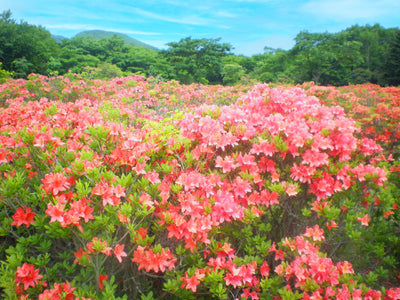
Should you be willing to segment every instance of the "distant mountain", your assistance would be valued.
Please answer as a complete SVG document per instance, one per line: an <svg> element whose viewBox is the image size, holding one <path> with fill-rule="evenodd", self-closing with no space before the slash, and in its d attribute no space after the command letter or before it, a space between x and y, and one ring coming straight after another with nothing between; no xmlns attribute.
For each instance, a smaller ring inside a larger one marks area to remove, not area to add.
<svg viewBox="0 0 400 300"><path fill-rule="evenodd" d="M51 37L55 39L57 42L57 43L61 43L63 39L67 39L66 37L59 35L51 35Z"/></svg>
<svg viewBox="0 0 400 300"><path fill-rule="evenodd" d="M140 41L130 37L124 34L116 32L112 32L100 30L90 30L88 31L84 31L77 34L76 37L83 36L81 37L86 37L90 36L96 39L99 39L111 37L115 35L122 38L125 42L126 44L149 49L154 50L158 50L157 48Z"/></svg>

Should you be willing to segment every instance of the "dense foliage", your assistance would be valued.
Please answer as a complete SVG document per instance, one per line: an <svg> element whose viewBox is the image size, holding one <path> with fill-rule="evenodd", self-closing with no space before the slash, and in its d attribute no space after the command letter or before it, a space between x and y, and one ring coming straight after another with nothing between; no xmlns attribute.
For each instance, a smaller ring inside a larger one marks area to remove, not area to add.
<svg viewBox="0 0 400 300"><path fill-rule="evenodd" d="M207 39L195 40L190 38L186 38L177 43L168 43L169 49L163 53L169 63L173 66L176 79L183 83L191 83L195 82L204 83L222 83L222 58L228 54L231 49L230 44L223 44L219 43L219 39Z"/></svg>
<svg viewBox="0 0 400 300"><path fill-rule="evenodd" d="M400 30L399 32L398 30L396 35L390 42L389 52L387 61L386 66L386 72L385 76L388 83L392 85L400 85Z"/></svg>
<svg viewBox="0 0 400 300"><path fill-rule="evenodd" d="M56 55L59 49L57 44L48 31L41 27L34 26L24 22L17 24L11 17L11 13L8 11L0 14L0 59L4 69L13 72L15 77L26 77L29 73L34 72L45 74L47 70L47 65L52 56Z"/></svg>
<svg viewBox="0 0 400 300"><path fill-rule="evenodd" d="M78 75L70 73L65 76L50 77L32 75L27 79L9 80L0 87L0 220L0 294L8 299L270 299L400 299L399 265L400 193L398 141L400 118L400 89L368 85L350 86L337 89L306 84L300 87L271 87L265 84L229 87L164 82L132 76L110 80L89 80L90 74Z"/></svg>
<svg viewBox="0 0 400 300"><path fill-rule="evenodd" d="M265 53L248 57L231 54L232 46L217 39L200 39L184 38L177 42L170 42L166 50L159 51L127 44L122 37L114 36L101 39L86 35L78 35L71 39L64 39L58 45L45 29L22 22L18 23L11 18L11 11L6 11L0 16L0 61L6 71L12 72L14 78L24 78L32 72L48 75L66 74L70 71L77 73L86 72L87 68L96 68L92 75L100 79L112 78L133 73L141 75L157 77L162 80L175 80L187 84L195 83L232 85L250 81L299 84L310 81L323 85L340 85L366 83L376 83L382 85L396 85L400 82L399 65L400 58L399 45L400 32L398 28L385 29L378 25L370 26L353 26L339 33L317 33L301 32L296 36L293 48L288 50L265 48Z"/></svg>

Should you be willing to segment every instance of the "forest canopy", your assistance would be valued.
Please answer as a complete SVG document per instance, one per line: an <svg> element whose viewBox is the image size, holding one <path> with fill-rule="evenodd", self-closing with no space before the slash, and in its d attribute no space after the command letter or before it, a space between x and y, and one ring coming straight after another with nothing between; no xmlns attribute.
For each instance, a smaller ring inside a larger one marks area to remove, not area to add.
<svg viewBox="0 0 400 300"><path fill-rule="evenodd" d="M81 73L90 71L92 76L103 79L127 75L133 73L149 77L153 76L162 80L175 80L187 84L194 83L231 85L250 80L258 82L289 83L295 84L310 81L323 85L340 85L366 83L374 83L382 85L400 85L400 30L396 28L385 29L378 24L361 26L355 25L337 33L313 33L306 31L299 32L295 38L295 45L289 50L266 48L264 52L250 57L232 54L233 46L227 43L223 43L218 39L194 39L187 37L177 42L169 42L166 50L157 50L126 44L123 38L116 35L100 39L89 36L78 36L57 42L45 28L14 20L10 11L4 11L0 16L0 77L11 76L15 78L24 78L31 73L47 75L60 75L70 72Z"/></svg>

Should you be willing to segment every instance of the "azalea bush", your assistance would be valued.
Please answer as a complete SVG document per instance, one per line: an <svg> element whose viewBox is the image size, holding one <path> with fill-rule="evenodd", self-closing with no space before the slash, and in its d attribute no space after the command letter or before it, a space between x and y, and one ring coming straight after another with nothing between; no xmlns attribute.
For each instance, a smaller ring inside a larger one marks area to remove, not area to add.
<svg viewBox="0 0 400 300"><path fill-rule="evenodd" d="M396 87L382 87L372 84L368 84L338 87L322 87L307 83L302 86L306 88L308 94L317 96L325 105L339 105L345 108L346 113L355 120L360 123L364 131L364 135L376 141L388 152L398 158L400 154L399 150L400 142L400 89Z"/></svg>
<svg viewBox="0 0 400 300"><path fill-rule="evenodd" d="M365 264L349 260L362 255L361 248L352 242L358 238L378 233L385 253L385 236L387 228L395 229L399 221L394 190L384 189L395 173L381 145L364 135L361 127L347 116L343 107L323 105L318 98L309 95L301 88L270 87L265 85L226 87L183 85L135 76L102 81L69 74L65 77L46 77L33 75L27 80L12 80L0 87L0 138L1 254L0 293L8 299L309 299L400 299L400 289L396 287L397 249L390 252L392 268L385 273L367 277ZM387 197L378 201L373 197L387 192ZM390 285L381 281L391 274Z"/></svg>
<svg viewBox="0 0 400 300"><path fill-rule="evenodd" d="M363 273L363 279L371 283L376 281L376 286L386 284L399 285L400 253L400 241L399 237L400 223L400 214L398 208L400 204L400 138L400 89L395 87L382 87L371 84L337 87L322 87L307 83L303 85L307 94L317 96L325 106L339 105L345 108L346 114L354 119L362 127L362 136L367 137L377 142L383 149L387 162L380 161L378 165L385 166L389 172L388 179L383 188L373 191L365 189L356 195L362 200L361 205L365 207L369 217L373 216L367 227L364 226L362 231L355 234L355 229L348 226L342 233L348 237L346 244L341 239L341 247L335 251L335 257L350 259L359 271ZM354 211L346 209L350 214ZM362 257L358 253L363 253Z"/></svg>

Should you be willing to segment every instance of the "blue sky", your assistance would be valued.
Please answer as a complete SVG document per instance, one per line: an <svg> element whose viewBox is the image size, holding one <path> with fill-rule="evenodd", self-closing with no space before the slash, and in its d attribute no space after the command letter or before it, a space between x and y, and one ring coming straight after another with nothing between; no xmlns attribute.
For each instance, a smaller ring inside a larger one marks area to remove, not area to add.
<svg viewBox="0 0 400 300"><path fill-rule="evenodd" d="M313 32L338 32L356 24L361 26L379 24L385 28L400 27L400 0L394 0L220 0L203 0L199 1L189 0L164 0L160 1L146 0L139 1L131 0L70 0L66 1L52 0L0 0L1 11L10 9L14 19L27 21L29 23L43 26L53 34L71 37L82 31L96 29L120 32L159 48L166 48L165 44L190 36L194 38L222 38L222 42L230 43L235 48L234 52L238 54L252 55L258 53L262 53L265 46L275 48L290 49L294 44L293 38L302 30Z"/></svg>

